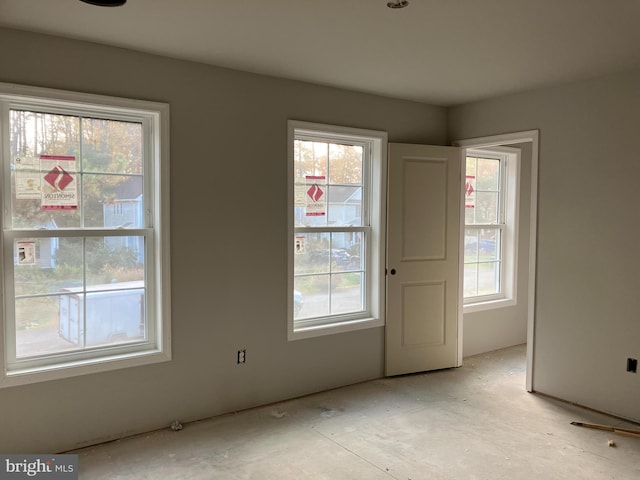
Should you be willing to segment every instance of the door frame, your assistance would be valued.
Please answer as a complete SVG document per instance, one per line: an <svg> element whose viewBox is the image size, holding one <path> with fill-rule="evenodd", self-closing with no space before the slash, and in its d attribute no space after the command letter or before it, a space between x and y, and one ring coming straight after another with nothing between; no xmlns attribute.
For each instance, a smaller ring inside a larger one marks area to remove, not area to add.
<svg viewBox="0 0 640 480"><path fill-rule="evenodd" d="M531 190L530 207L529 270L527 308L527 333L526 356L526 389L530 392L534 392L534 372L535 310L537 241L538 177L539 147L539 130L524 131L455 141L453 145L464 149L501 146L523 143L531 143L532 148L531 159ZM459 296L458 333L458 361L462 365L463 345L463 291L461 287ZM464 215L461 215L461 227L464 227ZM461 234L461 245L465 239ZM460 283L464 277L461 273Z"/></svg>

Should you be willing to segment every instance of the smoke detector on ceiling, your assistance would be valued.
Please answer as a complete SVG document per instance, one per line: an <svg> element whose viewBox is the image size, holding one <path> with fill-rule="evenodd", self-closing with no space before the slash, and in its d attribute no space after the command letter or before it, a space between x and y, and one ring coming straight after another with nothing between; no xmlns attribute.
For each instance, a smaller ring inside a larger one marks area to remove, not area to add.
<svg viewBox="0 0 640 480"><path fill-rule="evenodd" d="M407 7L409 5L409 1L407 0L394 0L396 1L391 1L387 2L387 6L392 9L398 9Z"/></svg>

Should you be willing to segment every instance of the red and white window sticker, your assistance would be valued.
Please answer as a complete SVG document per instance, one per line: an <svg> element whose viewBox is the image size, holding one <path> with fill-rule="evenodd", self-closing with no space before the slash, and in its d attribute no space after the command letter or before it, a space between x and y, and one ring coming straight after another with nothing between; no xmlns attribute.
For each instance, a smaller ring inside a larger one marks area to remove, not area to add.
<svg viewBox="0 0 640 480"><path fill-rule="evenodd" d="M78 209L78 204L76 173L76 159L74 156L40 155L40 165L42 180L41 207L45 210L55 210Z"/></svg>
<svg viewBox="0 0 640 480"><path fill-rule="evenodd" d="M305 176L306 184L306 192L305 196L306 216L326 216L326 189L327 189L325 176Z"/></svg>
<svg viewBox="0 0 640 480"><path fill-rule="evenodd" d="M465 190L465 208L475 208L475 198L476 200L475 189L476 177L467 175L466 177Z"/></svg>

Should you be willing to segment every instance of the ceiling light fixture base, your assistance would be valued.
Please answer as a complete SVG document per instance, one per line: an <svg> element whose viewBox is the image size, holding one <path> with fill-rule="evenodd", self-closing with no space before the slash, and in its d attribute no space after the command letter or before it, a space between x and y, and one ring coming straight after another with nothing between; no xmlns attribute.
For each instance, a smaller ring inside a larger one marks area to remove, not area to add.
<svg viewBox="0 0 640 480"><path fill-rule="evenodd" d="M96 6L109 7L114 7L123 6L126 2L128 0L79 0L81 1L88 4Z"/></svg>
<svg viewBox="0 0 640 480"><path fill-rule="evenodd" d="M394 0L396 1L391 1L387 2L387 7L391 8L392 9L399 9L407 7L409 5L409 1L407 0Z"/></svg>

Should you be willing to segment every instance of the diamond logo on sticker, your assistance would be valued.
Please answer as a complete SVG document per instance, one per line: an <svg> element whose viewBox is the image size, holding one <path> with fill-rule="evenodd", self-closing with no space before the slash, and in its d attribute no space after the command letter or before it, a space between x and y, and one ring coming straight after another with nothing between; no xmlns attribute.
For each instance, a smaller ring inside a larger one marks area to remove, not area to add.
<svg viewBox="0 0 640 480"><path fill-rule="evenodd" d="M62 191L74 180L72 175L71 175L59 166L55 166L49 173L44 176L44 179L53 187L58 191Z"/></svg>
<svg viewBox="0 0 640 480"><path fill-rule="evenodd" d="M324 193L321 188L317 185L314 184L308 189L307 193L310 198L315 202L318 202Z"/></svg>
<svg viewBox="0 0 640 480"><path fill-rule="evenodd" d="M470 182L466 182L465 190L468 197L469 196L474 192L474 189L471 183Z"/></svg>

